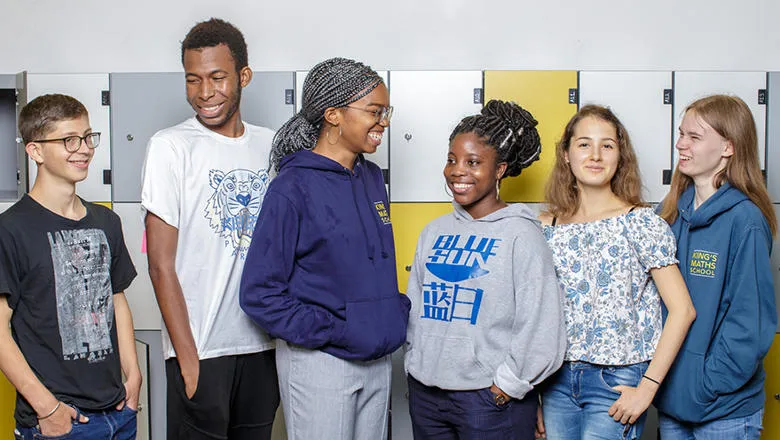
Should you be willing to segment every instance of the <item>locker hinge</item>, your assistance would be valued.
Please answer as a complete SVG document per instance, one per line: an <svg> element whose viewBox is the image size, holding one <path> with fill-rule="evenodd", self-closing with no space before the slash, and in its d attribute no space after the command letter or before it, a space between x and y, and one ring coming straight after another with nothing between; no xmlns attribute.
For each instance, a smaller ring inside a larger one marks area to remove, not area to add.
<svg viewBox="0 0 780 440"><path fill-rule="evenodd" d="M670 185L671 183L672 174L672 170L670 169L666 169L662 171L662 184L665 185Z"/></svg>
<svg viewBox="0 0 780 440"><path fill-rule="evenodd" d="M102 90L104 91L101 91L101 104L104 106L110 106L110 91L106 90Z"/></svg>
<svg viewBox="0 0 780 440"><path fill-rule="evenodd" d="M579 96L578 89L576 88L571 88L569 89L568 90L568 103L571 104L578 104L579 102Z"/></svg>
<svg viewBox="0 0 780 440"><path fill-rule="evenodd" d="M111 171L110 169L104 169L103 172L103 184L107 185L111 185L112 176Z"/></svg>
<svg viewBox="0 0 780 440"><path fill-rule="evenodd" d="M759 89L758 92L758 104L761 105L766 105L767 103L767 90L765 89Z"/></svg>
<svg viewBox="0 0 780 440"><path fill-rule="evenodd" d="M285 104L288 105L295 105L295 93L294 89L285 89Z"/></svg>
<svg viewBox="0 0 780 440"><path fill-rule="evenodd" d="M484 90L481 88L474 88L473 91L473 103L476 104L483 104L484 102Z"/></svg>
<svg viewBox="0 0 780 440"><path fill-rule="evenodd" d="M666 105L672 105L673 103L673 89L664 89L663 92L663 103Z"/></svg>

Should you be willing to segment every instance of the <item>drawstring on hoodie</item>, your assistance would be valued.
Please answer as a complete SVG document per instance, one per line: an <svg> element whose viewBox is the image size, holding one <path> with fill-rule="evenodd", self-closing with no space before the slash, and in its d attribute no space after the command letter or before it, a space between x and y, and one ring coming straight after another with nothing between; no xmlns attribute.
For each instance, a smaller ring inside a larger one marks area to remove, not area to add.
<svg viewBox="0 0 780 440"><path fill-rule="evenodd" d="M350 181L352 185L353 202L358 213L358 216L365 239L367 253L370 260L374 261L374 246L371 244L366 227L360 214L361 209L355 185L357 173L362 172L360 159L355 161L355 171L353 172L345 168L345 170L350 176ZM375 219L374 223L377 233L380 245L380 254L383 259L389 258L389 254L386 249L382 235L382 230L378 219ZM363 191L364 199L363 203L373 204L372 202L365 185L369 183L364 179Z"/></svg>

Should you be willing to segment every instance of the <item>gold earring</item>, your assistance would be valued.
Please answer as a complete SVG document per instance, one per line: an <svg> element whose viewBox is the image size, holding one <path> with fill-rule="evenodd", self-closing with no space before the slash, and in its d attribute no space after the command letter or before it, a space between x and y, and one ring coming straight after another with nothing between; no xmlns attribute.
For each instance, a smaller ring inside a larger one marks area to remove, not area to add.
<svg viewBox="0 0 780 440"><path fill-rule="evenodd" d="M499 201L500 201L500 195L499 193L500 189L499 184L500 180L497 180L496 183L496 200Z"/></svg>
<svg viewBox="0 0 780 440"><path fill-rule="evenodd" d="M342 130L340 126L335 126L338 127L339 132L339 136L336 140L335 142L331 142L329 137L330 129L326 132L326 140L329 145L336 145L338 142L342 134Z"/></svg>

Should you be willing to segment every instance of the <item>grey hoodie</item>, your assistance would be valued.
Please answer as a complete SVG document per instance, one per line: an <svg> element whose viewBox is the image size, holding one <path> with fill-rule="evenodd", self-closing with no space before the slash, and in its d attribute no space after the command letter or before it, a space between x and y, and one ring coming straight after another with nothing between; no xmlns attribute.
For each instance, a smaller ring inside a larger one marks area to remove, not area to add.
<svg viewBox="0 0 780 440"><path fill-rule="evenodd" d="M406 372L425 385L451 390L469 390L486 388L494 383L511 397L522 399L529 391L561 366L566 347L566 338L562 307L562 300L551 254L538 222L530 209L523 204L512 204L475 221L458 203L453 203L455 211L430 222L420 235L407 291L412 304L407 335L405 366Z"/></svg>

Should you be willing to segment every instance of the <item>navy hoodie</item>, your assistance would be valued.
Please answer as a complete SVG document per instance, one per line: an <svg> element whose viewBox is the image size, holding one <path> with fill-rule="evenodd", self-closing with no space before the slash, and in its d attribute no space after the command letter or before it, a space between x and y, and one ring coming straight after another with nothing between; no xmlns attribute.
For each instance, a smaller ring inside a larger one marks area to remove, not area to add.
<svg viewBox="0 0 780 440"><path fill-rule="evenodd" d="M680 421L700 423L750 415L764 407L764 373L762 362L772 343L777 326L777 317L770 259L772 237L767 221L758 208L744 193L725 183L697 209L693 210L694 188L690 187L682 194L678 204L678 219L670 226L677 239L679 267L690 293L697 315L685 341L655 400L657 410Z"/></svg>
<svg viewBox="0 0 780 440"><path fill-rule="evenodd" d="M268 188L248 252L240 287L240 302L242 309L272 336L311 349L318 349L343 359L354 360L372 360L390 354L405 341L410 301L398 290L393 239L386 191L381 171L376 165L358 156L352 172L329 158L309 151L298 151L282 160L280 171Z"/></svg>

